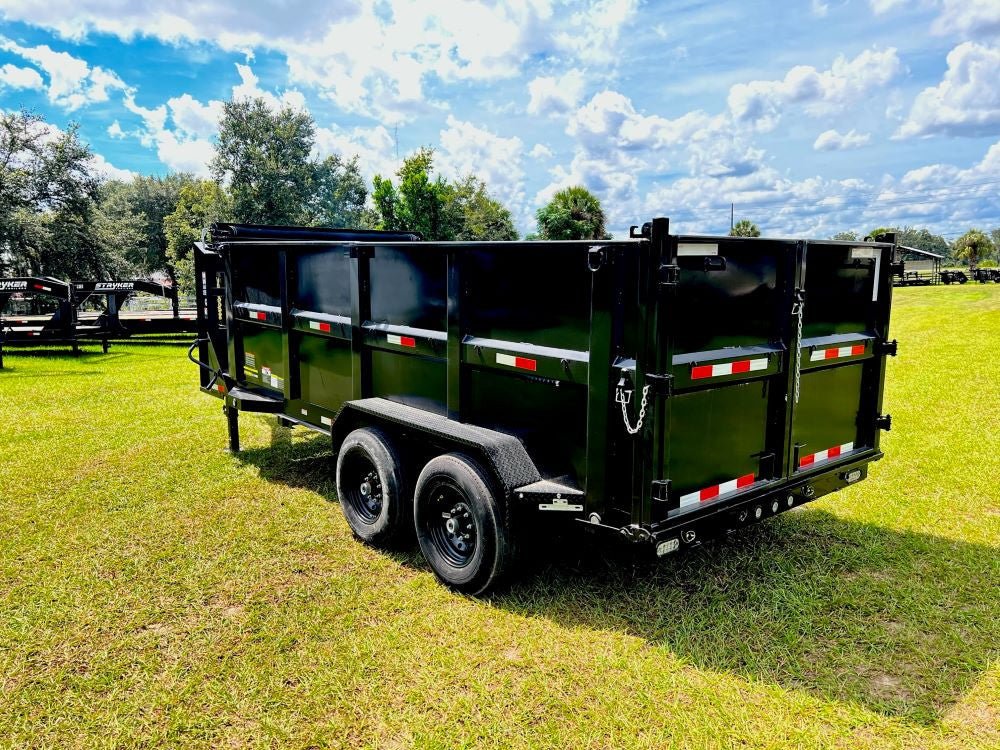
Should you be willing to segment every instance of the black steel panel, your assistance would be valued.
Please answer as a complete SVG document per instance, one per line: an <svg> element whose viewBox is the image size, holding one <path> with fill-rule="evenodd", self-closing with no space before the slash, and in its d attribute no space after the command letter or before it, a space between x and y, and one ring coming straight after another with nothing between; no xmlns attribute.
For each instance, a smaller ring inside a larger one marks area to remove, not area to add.
<svg viewBox="0 0 1000 750"><path fill-rule="evenodd" d="M801 373L800 401L796 406L792 440L795 451L793 465L798 470L801 457L848 443L853 443L855 449L860 448L858 423L861 403L861 388L865 367L864 362Z"/></svg>
<svg viewBox="0 0 1000 750"><path fill-rule="evenodd" d="M280 331L262 327L251 326L243 324L238 330L242 337L242 358L238 360L245 382L251 386L265 387L270 390L281 392L287 375L286 363L283 357L283 335Z"/></svg>
<svg viewBox="0 0 1000 750"><path fill-rule="evenodd" d="M294 269L295 282L290 305L301 310L349 317L351 313L351 284L349 251L341 246L318 250L312 250L295 255L292 261Z"/></svg>
<svg viewBox="0 0 1000 750"><path fill-rule="evenodd" d="M371 362L371 395L429 411L441 415L447 415L446 394L446 363L444 359L435 359L414 355L375 350L370 351Z"/></svg>
<svg viewBox="0 0 1000 750"><path fill-rule="evenodd" d="M373 322L427 329L443 332L447 330L447 258L445 252L415 245L411 247L377 247L369 261L370 285L370 315Z"/></svg>
<svg viewBox="0 0 1000 750"><path fill-rule="evenodd" d="M300 377L301 397L303 401L336 412L343 402L353 397L353 390L351 356L352 356L350 341L311 335L296 335Z"/></svg>

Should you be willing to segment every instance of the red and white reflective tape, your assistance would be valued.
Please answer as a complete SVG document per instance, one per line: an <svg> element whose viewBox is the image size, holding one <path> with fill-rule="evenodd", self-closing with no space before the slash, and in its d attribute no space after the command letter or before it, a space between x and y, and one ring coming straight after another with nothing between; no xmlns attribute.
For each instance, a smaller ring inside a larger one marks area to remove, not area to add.
<svg viewBox="0 0 1000 750"><path fill-rule="evenodd" d="M800 468L824 462L838 457L854 449L853 441L841 445L832 447L828 449L804 456L800 456L799 463Z"/></svg>
<svg viewBox="0 0 1000 750"><path fill-rule="evenodd" d="M503 365L531 371L537 371L537 360L513 355L498 353L496 355L496 362Z"/></svg>
<svg viewBox="0 0 1000 750"><path fill-rule="evenodd" d="M266 312L261 312L257 311L252 313L253 317L257 320L263 321L267 319L267 315Z"/></svg>
<svg viewBox="0 0 1000 750"><path fill-rule="evenodd" d="M701 489L692 493L680 496L679 507L683 508L701 503L710 501L746 488L754 484L755 476L752 472L733 480Z"/></svg>
<svg viewBox="0 0 1000 750"><path fill-rule="evenodd" d="M325 322L309 321L309 327L314 330L317 330L323 332L331 332L331 324Z"/></svg>
<svg viewBox="0 0 1000 750"><path fill-rule="evenodd" d="M810 362L820 361L862 355L865 353L865 344L821 349L812 351L810 355Z"/></svg>
<svg viewBox="0 0 1000 750"><path fill-rule="evenodd" d="M52 291L51 287L46 286L39 284L33 284L33 287L38 290L47 291Z"/></svg>
<svg viewBox="0 0 1000 750"><path fill-rule="evenodd" d="M392 334L387 334L387 339L388 343L409 348L416 348L416 342L415 338L408 336L404 336Z"/></svg>
<svg viewBox="0 0 1000 750"><path fill-rule="evenodd" d="M763 370L768 368L768 358L757 358L717 364L692 366L690 375L691 379L700 379L730 375Z"/></svg>
<svg viewBox="0 0 1000 750"><path fill-rule="evenodd" d="M225 394L226 390L225 385L219 382L216 386L217 392Z"/></svg>

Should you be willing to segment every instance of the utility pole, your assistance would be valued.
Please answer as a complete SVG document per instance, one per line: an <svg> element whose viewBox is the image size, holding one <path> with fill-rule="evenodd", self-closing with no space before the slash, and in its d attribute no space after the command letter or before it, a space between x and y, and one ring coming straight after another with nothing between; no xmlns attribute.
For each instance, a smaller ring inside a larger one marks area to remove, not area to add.
<svg viewBox="0 0 1000 750"><path fill-rule="evenodd" d="M732 231L734 228L734 203L731 203L731 211L730 230Z"/></svg>

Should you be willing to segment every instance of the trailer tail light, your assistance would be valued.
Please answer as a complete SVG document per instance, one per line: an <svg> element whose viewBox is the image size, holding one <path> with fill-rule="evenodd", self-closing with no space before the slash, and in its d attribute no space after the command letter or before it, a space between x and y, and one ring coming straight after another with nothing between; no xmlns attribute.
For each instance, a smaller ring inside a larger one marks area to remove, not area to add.
<svg viewBox="0 0 1000 750"><path fill-rule="evenodd" d="M387 336L388 343L409 348L416 348L416 341L413 337L389 334Z"/></svg>
<svg viewBox="0 0 1000 750"><path fill-rule="evenodd" d="M264 312L255 312L254 311L253 316L256 320L262 321L266 320L267 316L268 315Z"/></svg>
<svg viewBox="0 0 1000 750"><path fill-rule="evenodd" d="M309 326L311 329L316 330L323 332L331 332L331 324L324 322L310 321Z"/></svg>
<svg viewBox="0 0 1000 750"><path fill-rule="evenodd" d="M800 457L799 464L800 468L821 463L838 457L852 450L854 446L852 441L841 445L832 447L828 449Z"/></svg>
<svg viewBox="0 0 1000 750"><path fill-rule="evenodd" d="M751 486L755 481L755 476L752 472L733 480L707 487L680 497L679 504L681 508L696 505L701 502L706 502Z"/></svg>
<svg viewBox="0 0 1000 750"><path fill-rule="evenodd" d="M674 538L658 543L656 546L656 552L657 556L662 557L678 550L680 545L679 539Z"/></svg>
<svg viewBox="0 0 1000 750"><path fill-rule="evenodd" d="M496 362L503 365L531 371L537 371L537 361L533 359L505 354L496 353Z"/></svg>
<svg viewBox="0 0 1000 750"><path fill-rule="evenodd" d="M865 352L865 344L814 350L810 355L810 362L842 358L846 357L863 355Z"/></svg>
<svg viewBox="0 0 1000 750"><path fill-rule="evenodd" d="M710 365L698 365L691 368L690 376L692 380L702 379L765 370L768 366L768 358L757 358Z"/></svg>

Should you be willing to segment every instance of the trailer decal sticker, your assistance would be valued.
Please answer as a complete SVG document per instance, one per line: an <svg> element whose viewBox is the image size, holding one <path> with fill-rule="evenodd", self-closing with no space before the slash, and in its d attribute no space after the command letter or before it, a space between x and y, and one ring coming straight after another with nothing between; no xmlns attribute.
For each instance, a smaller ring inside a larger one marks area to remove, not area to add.
<svg viewBox="0 0 1000 750"><path fill-rule="evenodd" d="M332 419L326 416L321 416L320 420L322 424L329 426L333 425L332 424Z"/></svg>
<svg viewBox="0 0 1000 750"><path fill-rule="evenodd" d="M709 255L714 256L718 256L718 244L696 243L678 243L677 256L704 256Z"/></svg>
<svg viewBox="0 0 1000 750"><path fill-rule="evenodd" d="M331 332L331 327L330 323L313 321L309 321L309 327L314 330L318 330L322 332Z"/></svg>
<svg viewBox="0 0 1000 750"><path fill-rule="evenodd" d="M838 457L851 451L854 447L853 442L849 442L841 445L832 447L826 450L800 457L799 464L800 468L824 462Z"/></svg>
<svg viewBox="0 0 1000 750"><path fill-rule="evenodd" d="M245 352L244 356L245 358L245 367L249 369L256 369L256 363L255 354L250 352Z"/></svg>
<svg viewBox="0 0 1000 750"><path fill-rule="evenodd" d="M387 339L388 343L400 346L411 348L416 347L416 341L414 337L396 335L392 334L387 334Z"/></svg>
<svg viewBox="0 0 1000 750"><path fill-rule="evenodd" d="M730 375L763 370L768 368L768 357L753 359L741 360L733 362L709 365L697 365L692 367L690 374L691 379L700 379Z"/></svg>
<svg viewBox="0 0 1000 750"><path fill-rule="evenodd" d="M267 319L267 314L264 312L253 312L253 317L257 320L263 321Z"/></svg>
<svg viewBox="0 0 1000 750"><path fill-rule="evenodd" d="M38 290L47 291L52 291L51 287L46 286L39 284L33 284L33 287Z"/></svg>
<svg viewBox="0 0 1000 750"><path fill-rule="evenodd" d="M811 362L861 355L865 354L865 344L860 344L843 347L838 347L815 350L811 352L810 357Z"/></svg>
<svg viewBox="0 0 1000 750"><path fill-rule="evenodd" d="M0 283L0 291L23 290L27 288L27 281L18 281L2 280Z"/></svg>
<svg viewBox="0 0 1000 750"><path fill-rule="evenodd" d="M679 502L679 507L684 508L702 502L706 502L751 486L755 481L755 476L752 472L733 480L701 489L697 491L681 496Z"/></svg>
<svg viewBox="0 0 1000 750"><path fill-rule="evenodd" d="M500 364L526 370L533 371L537 371L537 361L533 359L505 354L496 353L496 362Z"/></svg>

